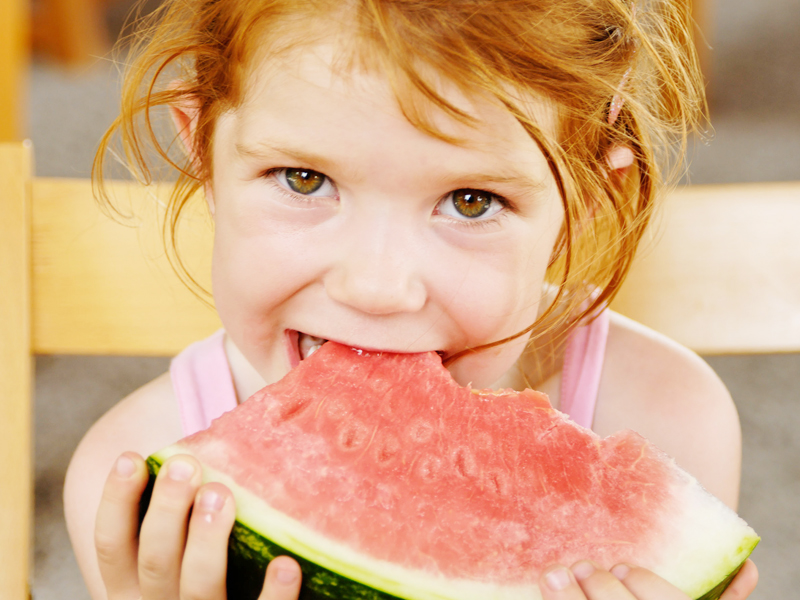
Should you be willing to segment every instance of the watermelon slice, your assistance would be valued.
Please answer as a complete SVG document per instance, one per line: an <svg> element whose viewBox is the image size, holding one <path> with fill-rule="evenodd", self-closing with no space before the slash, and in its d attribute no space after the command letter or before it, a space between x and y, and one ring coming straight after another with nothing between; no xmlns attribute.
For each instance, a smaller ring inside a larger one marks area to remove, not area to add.
<svg viewBox="0 0 800 600"><path fill-rule="evenodd" d="M532 391L478 391L456 385L436 354L395 354L363 351L329 342L280 381L265 388L202 431L151 456L147 461L153 475L168 457L181 453L193 455L203 464L205 479L226 484L236 496L237 518L230 544L228 580L230 600L257 598L267 563L279 553L299 559L304 576L302 598L453 600L541 599L536 580L544 567L590 558L606 568L623 561L650 568L694 598L717 599L760 539L746 523L642 437L628 430L602 439L552 408L545 395Z"/></svg>

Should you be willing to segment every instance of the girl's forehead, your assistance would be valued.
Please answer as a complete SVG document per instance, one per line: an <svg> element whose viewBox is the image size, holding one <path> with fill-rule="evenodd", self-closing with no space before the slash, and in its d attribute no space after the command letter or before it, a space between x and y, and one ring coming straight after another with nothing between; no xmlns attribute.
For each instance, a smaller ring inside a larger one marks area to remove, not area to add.
<svg viewBox="0 0 800 600"><path fill-rule="evenodd" d="M264 131L266 123L292 116L292 125L298 132L317 127L348 127L357 132L368 126L382 126L392 131L411 126L419 136L438 138L452 145L494 153L522 148L526 151L538 150L538 146L514 116L497 99L475 90L466 89L420 62L419 74L432 89L466 117L458 118L427 98L405 78L353 58L354 49L350 43L346 48L337 40L327 40L312 44L302 44L281 52L265 53L251 63L243 89L242 103L229 113L238 137L245 139ZM556 111L552 103L531 94L519 94L519 104L548 137L555 137ZM368 132L380 136L381 130Z"/></svg>

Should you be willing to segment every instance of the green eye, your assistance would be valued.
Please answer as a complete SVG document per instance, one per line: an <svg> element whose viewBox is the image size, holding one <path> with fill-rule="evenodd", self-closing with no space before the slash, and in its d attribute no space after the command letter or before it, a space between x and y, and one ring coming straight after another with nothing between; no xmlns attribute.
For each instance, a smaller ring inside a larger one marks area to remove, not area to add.
<svg viewBox="0 0 800 600"><path fill-rule="evenodd" d="M484 191L469 189L462 189L452 192L452 202L453 206L458 213L464 217L473 218L481 216L489 210L494 200L494 196Z"/></svg>
<svg viewBox="0 0 800 600"><path fill-rule="evenodd" d="M306 169L297 169L287 168L285 171L285 178L288 185L291 190L300 194L306 195L311 194L319 190L323 185L328 177L318 172Z"/></svg>

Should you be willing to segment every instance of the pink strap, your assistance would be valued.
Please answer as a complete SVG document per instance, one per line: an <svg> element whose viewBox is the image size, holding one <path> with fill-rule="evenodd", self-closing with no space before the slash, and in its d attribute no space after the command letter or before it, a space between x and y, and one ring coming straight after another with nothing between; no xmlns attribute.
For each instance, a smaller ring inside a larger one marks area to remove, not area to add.
<svg viewBox="0 0 800 600"><path fill-rule="evenodd" d="M593 420L601 376L610 321L609 311L605 309L589 324L574 329L567 342L562 370L560 406L561 411L569 415L572 420L583 427L591 428Z"/></svg>
<svg viewBox="0 0 800 600"><path fill-rule="evenodd" d="M184 435L188 435L207 428L213 419L237 406L237 398L224 348L224 331L220 330L207 339L193 343L172 360L170 367L170 374L182 421Z"/></svg>

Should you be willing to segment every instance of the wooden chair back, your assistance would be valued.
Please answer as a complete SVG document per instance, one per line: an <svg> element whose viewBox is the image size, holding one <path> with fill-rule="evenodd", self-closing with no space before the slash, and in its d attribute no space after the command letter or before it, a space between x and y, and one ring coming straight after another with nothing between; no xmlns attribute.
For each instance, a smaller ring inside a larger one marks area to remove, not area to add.
<svg viewBox="0 0 800 600"><path fill-rule="evenodd" d="M790 352L800 351L800 238L796 232L800 222L800 182L692 186L681 189L672 194L655 220L648 240L644 242L628 278L613 304L612 308L670 337L701 354L734 354Z"/></svg>
<svg viewBox="0 0 800 600"><path fill-rule="evenodd" d="M0 5L0 142L16 141L22 139L23 125L25 119L24 108L26 104L28 69L30 58L30 0L1 0Z"/></svg>
<svg viewBox="0 0 800 600"><path fill-rule="evenodd" d="M157 228L119 225L99 212L88 181L37 178L32 176L32 149L29 144L0 144L0 343L0 596L5 600L27 599L31 547L32 467L31 463L32 357L38 354L174 355L192 341L205 337L220 326L215 313L183 287L166 260ZM613 307L703 353L800 352L800 244L795 240L800 217L800 183L694 187L676 192L670 199ZM202 206L187 216L193 225L184 240L183 255L199 257L195 272L207 274L210 251L210 224ZM114 183L114 196L145 212L165 193L163 188L144 189L133 184Z"/></svg>
<svg viewBox="0 0 800 600"><path fill-rule="evenodd" d="M199 300L177 278L169 265L156 227L123 226L100 213L89 180L32 178L32 149L30 144L0 144L0 283L0 597L4 600L28 599L31 554L32 478L32 358L38 354L92 354L172 356L191 342L209 335L221 326L213 309ZM198 234L184 236L185 255L199 257L194 267L207 273L210 257L210 224L201 205L187 217L197 226ZM112 187L115 198L134 207L159 205L152 195L166 194L166 188L145 189L134 184L117 182Z"/></svg>

